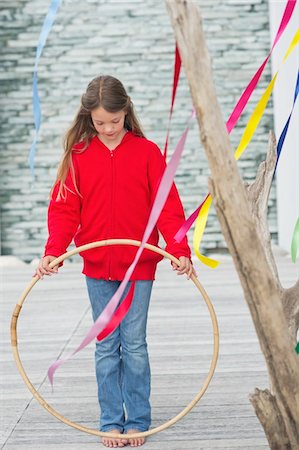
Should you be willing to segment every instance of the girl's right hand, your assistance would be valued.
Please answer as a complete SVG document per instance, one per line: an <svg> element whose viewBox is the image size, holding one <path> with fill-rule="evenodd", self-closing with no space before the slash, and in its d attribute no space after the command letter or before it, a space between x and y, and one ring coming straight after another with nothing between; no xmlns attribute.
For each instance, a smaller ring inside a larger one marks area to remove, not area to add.
<svg viewBox="0 0 299 450"><path fill-rule="evenodd" d="M53 273L57 273L59 265L53 266L55 267L51 269L49 266L49 265L53 260L57 258L56 256L51 256L49 255L42 258L41 259L39 263L33 276L37 276L36 275L41 279L42 279L44 275L50 275Z"/></svg>

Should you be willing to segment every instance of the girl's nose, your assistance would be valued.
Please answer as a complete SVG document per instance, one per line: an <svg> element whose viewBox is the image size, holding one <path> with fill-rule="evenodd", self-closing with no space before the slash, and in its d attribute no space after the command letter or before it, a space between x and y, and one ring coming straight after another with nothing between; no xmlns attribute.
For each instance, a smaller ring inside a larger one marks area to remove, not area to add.
<svg viewBox="0 0 299 450"><path fill-rule="evenodd" d="M113 132L113 126L111 125L107 125L105 128L105 133L109 134L109 133Z"/></svg>

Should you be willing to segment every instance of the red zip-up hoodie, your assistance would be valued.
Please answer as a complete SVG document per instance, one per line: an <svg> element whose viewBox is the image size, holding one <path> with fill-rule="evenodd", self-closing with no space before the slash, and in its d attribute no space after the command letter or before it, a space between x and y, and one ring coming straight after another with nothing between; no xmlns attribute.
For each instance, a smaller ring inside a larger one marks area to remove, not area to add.
<svg viewBox="0 0 299 450"><path fill-rule="evenodd" d="M65 185L73 192L67 191L66 199L56 200L59 184L55 186L48 210L48 226L49 234L44 255L59 256L64 253L73 239L77 246L104 239L119 238L142 240L156 192L165 167L164 159L158 147L152 142L131 132L127 132L118 146L111 152L95 135L86 150L79 152L82 146L78 145L72 154L76 182L81 196L76 193L69 171ZM122 280L138 249L132 246L121 245L96 248L80 253L84 261L83 273L89 277L108 280ZM154 230L147 242L157 246L160 231L166 242L166 250L177 257L184 256L190 258L190 251L186 238L179 244L174 241L173 237L185 220L183 208L174 184ZM131 278L133 280L154 280L156 265L163 257L145 248Z"/></svg>

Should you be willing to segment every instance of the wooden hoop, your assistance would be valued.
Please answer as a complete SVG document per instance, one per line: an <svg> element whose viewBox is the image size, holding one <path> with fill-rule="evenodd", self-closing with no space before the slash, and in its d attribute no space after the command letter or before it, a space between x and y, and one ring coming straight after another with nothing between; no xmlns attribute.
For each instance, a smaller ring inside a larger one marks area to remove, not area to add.
<svg viewBox="0 0 299 450"><path fill-rule="evenodd" d="M120 439L124 438L124 434L114 434L107 432L103 432L83 426L69 420L59 413L49 405L37 391L30 381L24 369L19 356L17 338L17 322L23 304L28 294L39 279L37 274L26 287L20 297L15 307L11 321L11 342L13 353L17 367L26 385L38 402L50 413L58 419L68 425L86 433L99 436ZM214 339L213 348L213 356L210 365L210 369L202 387L192 401L177 415L163 424L144 432L137 433L130 435L130 439L150 436L166 429L180 420L196 405L205 392L214 374L219 352L219 330L216 315L210 299L202 286L196 277L192 274L191 279L200 292L208 308L213 327L213 335ZM83 251L98 247L116 245L130 245L140 247L141 241L126 239L107 239L109 240L98 241L87 244L65 253L54 260L50 264L51 268L68 258ZM179 265L180 261L175 257L169 253L157 247L146 243L145 248L163 256Z"/></svg>

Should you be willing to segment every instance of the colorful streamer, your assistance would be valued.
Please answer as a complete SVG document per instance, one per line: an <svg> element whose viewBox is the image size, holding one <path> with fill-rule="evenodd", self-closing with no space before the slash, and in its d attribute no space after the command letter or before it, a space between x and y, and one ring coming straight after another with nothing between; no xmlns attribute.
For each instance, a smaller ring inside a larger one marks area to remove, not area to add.
<svg viewBox="0 0 299 450"><path fill-rule="evenodd" d="M240 118L241 114L249 100L253 92L257 85L261 75L276 45L286 28L292 16L297 0L288 0L287 4L282 17L280 24L270 51L268 55L264 61L251 80L241 96L229 118L226 124L227 130L229 134L235 126ZM203 204L207 200L205 199L186 221L178 231L174 237L177 242L181 242L181 241L185 236L198 216ZM285 58L288 56L287 54Z"/></svg>
<svg viewBox="0 0 299 450"><path fill-rule="evenodd" d="M274 87L279 71L279 69L273 77L262 96L252 114L248 122L239 144L234 154L236 160L238 160L249 144L263 115ZM195 232L194 242L201 244L200 243L204 230L202 226L202 222L206 223L207 217L204 215L209 213L210 203L204 210L203 207L209 196L208 195L198 209L197 207L198 213L194 234ZM295 34L284 56L282 64L284 63L299 43L299 28ZM175 240L179 242L184 237L184 233L187 227L192 225L191 220L185 222L175 236ZM213 268L217 266L215 261L201 255L200 260L210 267ZM198 249L194 249L197 254ZM191 217L194 217L194 212ZM297 91L297 85L296 87L296 93Z"/></svg>
<svg viewBox="0 0 299 450"><path fill-rule="evenodd" d="M229 134L235 126L239 119L241 114L249 100L253 92L257 85L261 75L276 45L286 28L292 16L297 0L288 0L286 7L273 43L271 49L269 53L260 67L255 74L242 94L227 122L226 125Z"/></svg>
<svg viewBox="0 0 299 450"><path fill-rule="evenodd" d="M35 130L35 135L31 147L28 159L28 161L33 177L34 175L34 170L36 147L41 121L41 112L39 95L38 90L38 66L41 55L47 39L52 27L56 17L57 12L61 2L61 0L52 0L41 31L36 51L35 63L34 67L33 78L33 83L32 87L33 91L33 107Z"/></svg>
<svg viewBox="0 0 299 450"><path fill-rule="evenodd" d="M263 115L274 87L279 71L279 69L273 77L262 96L252 114L248 122L237 149L234 154L235 159L238 160L241 156L251 141L254 134ZM203 235L211 203L210 197L208 196L205 201L199 212L194 233L194 242L199 246ZM218 267L217 261L206 257L200 254L198 248L193 248L201 262L212 268ZM294 36L293 40L289 46L283 59L283 63L285 62L291 53L299 43L299 28ZM205 203L209 203L206 206Z"/></svg>
<svg viewBox="0 0 299 450"><path fill-rule="evenodd" d="M299 342L298 342L295 348L295 351L298 355L299 353Z"/></svg>
<svg viewBox="0 0 299 450"><path fill-rule="evenodd" d="M235 152L235 159L238 160L245 150L250 142L263 115L274 87L279 71L279 69L275 74L270 82L253 112L248 122L238 147ZM292 41L288 48L283 60L282 64L284 63L298 44L299 42L299 28L296 32Z"/></svg>
<svg viewBox="0 0 299 450"><path fill-rule="evenodd" d="M291 255L293 263L295 263L297 258L297 254L299 245L299 217L298 217L293 233L291 244Z"/></svg>
<svg viewBox="0 0 299 450"><path fill-rule="evenodd" d="M90 329L80 345L69 355L62 359L56 361L48 368L48 377L52 387L55 371L65 362L88 345L92 341L105 329L111 320L117 306L123 294L133 272L138 262L145 245L153 230L163 208L173 183L173 181L184 147L193 114L192 114L171 158L163 173L155 199L153 204L148 222L145 229L141 244L132 263L128 269L118 289L109 302L103 311Z"/></svg>

